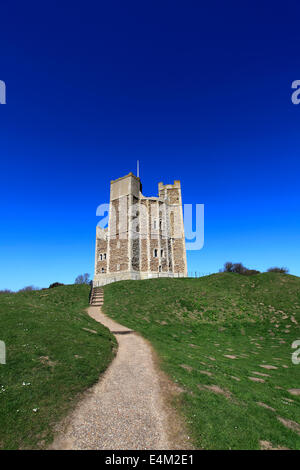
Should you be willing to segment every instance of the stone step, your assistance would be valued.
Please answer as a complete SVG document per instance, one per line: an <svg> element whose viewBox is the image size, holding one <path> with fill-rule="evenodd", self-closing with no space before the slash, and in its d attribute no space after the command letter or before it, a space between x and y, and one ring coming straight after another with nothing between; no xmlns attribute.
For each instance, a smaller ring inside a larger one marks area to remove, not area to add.
<svg viewBox="0 0 300 470"><path fill-rule="evenodd" d="M93 288L91 294L90 301L90 305L95 306L101 307L103 304L104 300L104 296L103 289L101 288Z"/></svg>

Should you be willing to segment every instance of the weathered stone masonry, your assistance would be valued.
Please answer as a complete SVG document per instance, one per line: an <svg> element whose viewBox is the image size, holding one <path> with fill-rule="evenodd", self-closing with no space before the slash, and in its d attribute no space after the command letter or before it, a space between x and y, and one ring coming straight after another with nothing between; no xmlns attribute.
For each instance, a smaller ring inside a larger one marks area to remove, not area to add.
<svg viewBox="0 0 300 470"><path fill-rule="evenodd" d="M107 229L97 227L96 238L94 286L99 286L120 280L129 279L144 279L154 277L182 277L187 276L187 267L180 181L175 181L173 185L158 184L159 197L143 197L140 179L130 173L130 174L111 182L109 221Z"/></svg>

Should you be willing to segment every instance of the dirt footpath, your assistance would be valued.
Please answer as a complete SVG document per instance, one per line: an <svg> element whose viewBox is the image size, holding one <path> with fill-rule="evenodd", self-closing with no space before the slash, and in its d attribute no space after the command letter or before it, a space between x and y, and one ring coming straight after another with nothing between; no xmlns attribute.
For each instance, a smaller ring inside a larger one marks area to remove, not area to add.
<svg viewBox="0 0 300 470"><path fill-rule="evenodd" d="M60 433L52 445L51 449L116 449L169 449L190 448L189 440L181 420L162 396L179 392L158 369L155 363L153 352L149 343L136 333L110 319L102 313L99 307L90 307L88 311L89 315L110 329L117 339L119 346L116 357L98 383L88 391L84 399L80 401L76 408L66 422L64 431Z"/></svg>

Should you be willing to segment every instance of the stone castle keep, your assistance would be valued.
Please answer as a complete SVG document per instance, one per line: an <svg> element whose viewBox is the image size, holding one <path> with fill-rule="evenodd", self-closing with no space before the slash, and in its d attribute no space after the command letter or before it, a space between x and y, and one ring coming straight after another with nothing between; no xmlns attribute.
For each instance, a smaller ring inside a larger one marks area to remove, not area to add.
<svg viewBox="0 0 300 470"><path fill-rule="evenodd" d="M94 287L100 286L120 280L131 279L144 279L156 277L187 277L187 267L180 181L165 185L159 182L158 189L158 197L143 197L141 183L139 178L131 173L111 182L110 191L109 218L108 227L103 229L97 226L96 235Z"/></svg>

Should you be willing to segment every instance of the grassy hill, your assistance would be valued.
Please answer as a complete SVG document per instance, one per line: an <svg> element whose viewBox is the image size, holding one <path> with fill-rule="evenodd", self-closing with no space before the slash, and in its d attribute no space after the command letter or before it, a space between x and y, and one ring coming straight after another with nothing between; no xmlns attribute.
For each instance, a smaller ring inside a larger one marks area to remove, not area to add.
<svg viewBox="0 0 300 470"><path fill-rule="evenodd" d="M283 447L300 450L300 397L288 391L300 388L300 365L294 365L291 360L292 342L300 338L300 278L276 273L266 273L248 277L237 274L220 273L197 279L157 279L142 281L124 281L109 285L104 288L105 295L104 312L121 323L138 331L151 342L161 358L161 367L185 390L176 401L176 405L186 417L193 441L198 448L213 449L257 449L267 447Z"/></svg>
<svg viewBox="0 0 300 470"><path fill-rule="evenodd" d="M75 404L79 394L96 382L113 357L116 343L114 338L107 329L89 317L84 310L88 305L89 287L85 285L73 285L38 291L9 294L0 294L0 340L5 341L7 352L7 360L5 365L0 364L0 449L24 449L44 447L52 440L54 426Z"/></svg>

